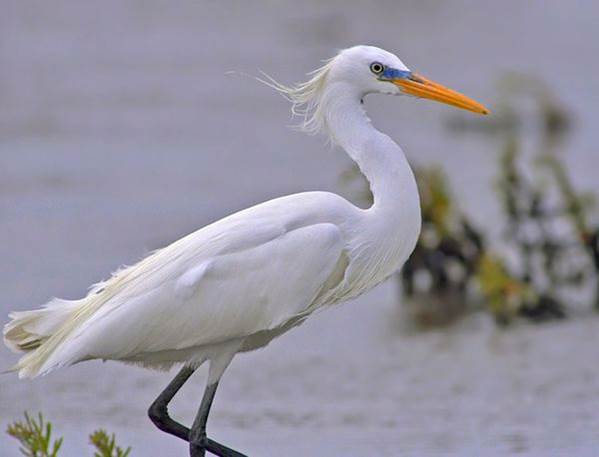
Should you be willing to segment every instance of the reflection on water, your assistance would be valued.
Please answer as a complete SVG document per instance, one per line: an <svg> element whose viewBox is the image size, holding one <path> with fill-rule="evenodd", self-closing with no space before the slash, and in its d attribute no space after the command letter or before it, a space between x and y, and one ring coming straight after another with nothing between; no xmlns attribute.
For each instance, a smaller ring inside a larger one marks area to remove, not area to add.
<svg viewBox="0 0 599 457"><path fill-rule="evenodd" d="M175 6L154 2L53 3L33 5L16 1L4 6L0 21L0 237L0 258L1 311L31 307L54 295L75 298L119 264L133 262L145 253L229 212L270 197L307 189L336 189L337 174L348 162L342 154L328 150L322 141L289 131L288 105L268 89L245 77L224 75L229 69L254 73L261 69L283 81L298 81L336 48L358 43L377 44L397 52L409 66L492 106L495 79L507 69L542 75L580 120L568 162L580 187L598 190L595 178L599 79L579 76L596 74L597 5L590 3L508 1L480 4L464 2L380 2L366 5L350 2L271 3L267 11L248 3L225 7L220 3L181 2ZM595 369L584 361L594 359L598 333L593 323L572 321L562 326L497 333L486 323L469 322L454 331L407 337L386 330L394 312L394 289L389 283L357 301L318 316L263 351L237 358L224 380L210 425L215 435L234 446L261 455L335 455L451 453L471 455L486 451L546 455L548 449L560 449L570 455L590 455L599 416L591 393L599 388ZM144 410L169 377L115 364L87 363L33 382L19 382L13 377L0 377L0 410L3 421L26 410L42 410L64 427L66 455L77 455L89 429L105 425L134 447L134 455L184 453L184 446L152 430ZM448 136L442 126L449 108L422 101L372 96L366 104L375 124L398 140L415 163L442 162L455 186L456 195L478 224L495 231L498 211L487 186L494 174L496 144L483 135ZM201 389L199 376L174 407L175 416L188 420L193 416ZM8 366L15 358L2 350L0 366Z"/></svg>

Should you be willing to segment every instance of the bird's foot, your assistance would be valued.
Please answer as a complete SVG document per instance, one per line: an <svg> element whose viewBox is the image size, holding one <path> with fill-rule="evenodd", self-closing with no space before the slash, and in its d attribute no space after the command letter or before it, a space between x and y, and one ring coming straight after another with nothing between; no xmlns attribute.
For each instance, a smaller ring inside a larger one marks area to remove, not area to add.
<svg viewBox="0 0 599 457"><path fill-rule="evenodd" d="M190 457L204 457L207 450L210 453L220 457L247 457L247 456L210 439L204 434L196 439L190 439Z"/></svg>

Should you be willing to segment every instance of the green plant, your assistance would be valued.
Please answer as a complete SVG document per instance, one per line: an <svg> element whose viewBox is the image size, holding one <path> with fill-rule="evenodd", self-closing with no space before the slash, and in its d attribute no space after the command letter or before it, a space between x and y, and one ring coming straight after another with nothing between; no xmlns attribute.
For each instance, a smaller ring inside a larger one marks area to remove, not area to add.
<svg viewBox="0 0 599 457"><path fill-rule="evenodd" d="M100 429L93 432L90 436L90 443L98 450L94 453L94 457L126 457L129 455L131 448L129 447L124 450L116 444L116 441L114 433L109 436L105 430Z"/></svg>
<svg viewBox="0 0 599 457"><path fill-rule="evenodd" d="M7 427L7 434L17 439L20 443L20 450L22 454L28 457L57 457L63 441L62 437L55 439L52 438L52 423L49 421L45 421L42 414L38 413L37 419L31 417L26 411L24 414L24 421L15 421ZM109 435L104 429L98 429L89 436L90 444L95 447L94 457L127 457L131 450L130 446L124 449L117 445L115 435Z"/></svg>
<svg viewBox="0 0 599 457"><path fill-rule="evenodd" d="M56 457L61 447L63 440L62 436L54 441L52 438L52 424L45 421L41 413L38 413L37 419L30 416L26 411L24 414L24 421L16 421L8 426L7 430L7 434L17 439L20 443L20 450L23 455L30 457Z"/></svg>
<svg viewBox="0 0 599 457"><path fill-rule="evenodd" d="M503 256L493 255L494 269L488 263L479 267L486 269L477 276L488 308L502 324L519 315L535 320L564 317L568 307L581 290L591 290L592 282L596 284L595 306L599 311L599 228L589 222L593 199L589 194L579 192L567 172L563 154L567 149L564 141L573 124L571 116L553 96L553 92L541 80L529 76L509 74L500 81L500 96L492 122L471 121L464 117L455 119L447 125L453 130L460 132L466 131L499 136L503 143L499 164L498 194L502 203L504 220L504 246L512 255L509 265ZM524 285L531 293L516 300L505 289L488 287L501 279Z"/></svg>
<svg viewBox="0 0 599 457"><path fill-rule="evenodd" d="M507 325L523 309L529 306L537 300L536 294L533 288L525 282L513 276L500 257L486 253L481 259L478 266L476 274L476 278L480 286L481 291L485 298L485 302L488 309L494 317L497 323L501 325Z"/></svg>

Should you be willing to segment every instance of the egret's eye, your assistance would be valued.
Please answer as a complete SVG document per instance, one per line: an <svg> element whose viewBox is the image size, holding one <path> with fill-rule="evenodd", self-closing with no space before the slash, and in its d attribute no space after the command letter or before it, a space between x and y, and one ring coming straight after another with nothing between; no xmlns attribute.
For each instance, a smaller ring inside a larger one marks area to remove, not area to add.
<svg viewBox="0 0 599 457"><path fill-rule="evenodd" d="M375 74L379 74L383 72L384 68L383 64L382 64L378 62L373 62L370 66L370 70Z"/></svg>

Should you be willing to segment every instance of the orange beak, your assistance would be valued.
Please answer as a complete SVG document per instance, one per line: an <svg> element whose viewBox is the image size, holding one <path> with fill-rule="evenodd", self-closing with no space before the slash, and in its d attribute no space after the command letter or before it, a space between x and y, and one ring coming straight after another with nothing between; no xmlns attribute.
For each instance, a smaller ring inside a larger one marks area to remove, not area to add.
<svg viewBox="0 0 599 457"><path fill-rule="evenodd" d="M484 115L491 113L485 106L462 94L416 74L412 73L409 77L392 79L391 82L400 87L403 92L407 94L422 98L426 98Z"/></svg>

